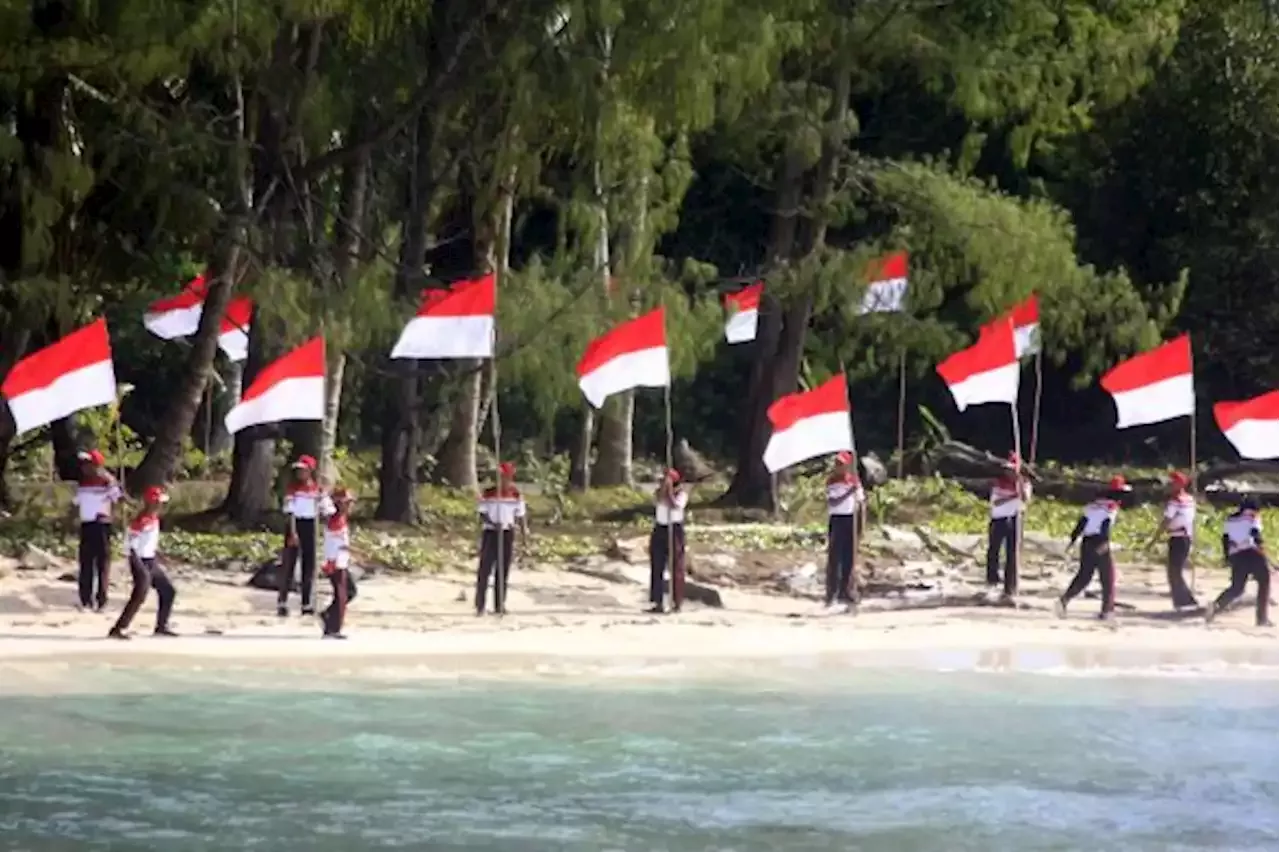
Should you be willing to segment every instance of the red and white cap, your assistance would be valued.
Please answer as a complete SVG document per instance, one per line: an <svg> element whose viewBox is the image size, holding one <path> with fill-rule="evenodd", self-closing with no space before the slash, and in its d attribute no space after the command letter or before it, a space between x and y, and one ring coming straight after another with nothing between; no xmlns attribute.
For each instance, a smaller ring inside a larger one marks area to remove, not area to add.
<svg viewBox="0 0 1280 852"><path fill-rule="evenodd" d="M143 493L143 500L148 503L165 503L169 501L169 497L166 490L161 486L149 486Z"/></svg>
<svg viewBox="0 0 1280 852"><path fill-rule="evenodd" d="M313 471L317 469L317 460L312 456L304 454L298 457L293 463L292 468Z"/></svg>
<svg viewBox="0 0 1280 852"><path fill-rule="evenodd" d="M1128 484L1123 475L1114 475L1109 482L1108 490L1124 492L1132 491L1132 487Z"/></svg>
<svg viewBox="0 0 1280 852"><path fill-rule="evenodd" d="M105 457L97 448L78 452L77 457L80 461L89 463L100 466L105 465Z"/></svg>

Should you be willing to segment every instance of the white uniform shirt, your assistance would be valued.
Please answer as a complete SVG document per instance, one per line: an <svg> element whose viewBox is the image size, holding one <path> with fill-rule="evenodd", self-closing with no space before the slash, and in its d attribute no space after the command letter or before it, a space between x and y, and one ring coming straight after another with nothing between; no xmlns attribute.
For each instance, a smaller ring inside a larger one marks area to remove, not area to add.
<svg viewBox="0 0 1280 852"><path fill-rule="evenodd" d="M1196 509L1195 501L1193 497L1185 492L1181 493L1167 502L1164 512L1164 517L1167 522L1167 532L1170 537L1177 538L1186 538L1191 536L1193 532Z"/></svg>
<svg viewBox="0 0 1280 852"><path fill-rule="evenodd" d="M828 512L829 516L850 516L855 514L857 507L865 501L865 494L858 478L851 473L842 477L834 476L828 479L826 488ZM831 501L843 497L840 501L832 505Z"/></svg>
<svg viewBox="0 0 1280 852"><path fill-rule="evenodd" d="M1031 491L1030 484L1024 481L1021 485L1021 494L1019 494L1017 480L1000 478L993 483L990 494L990 518L995 519L1002 519L1015 517L1022 512L1025 500L1029 499ZM1007 498L1014 498L1002 503L996 502Z"/></svg>
<svg viewBox="0 0 1280 852"><path fill-rule="evenodd" d="M113 480L95 478L83 480L79 483L73 498L73 504L78 507L80 523L89 523L104 519L110 519L113 505L122 498L122 491Z"/></svg>
<svg viewBox="0 0 1280 852"><path fill-rule="evenodd" d="M675 524L683 524L689 499L688 493L678 487L674 492L674 505L669 505L660 496L657 500L655 508L655 519L657 524L664 526Z"/></svg>
<svg viewBox="0 0 1280 852"><path fill-rule="evenodd" d="M143 513L133 519L129 526L127 537L127 552L135 554L142 559L150 559L156 557L160 535L160 520L158 516L153 514Z"/></svg>
<svg viewBox="0 0 1280 852"><path fill-rule="evenodd" d="M332 569L344 570L350 566L350 530L347 517L334 514L326 522L323 538L323 559L325 564Z"/></svg>
<svg viewBox="0 0 1280 852"><path fill-rule="evenodd" d="M1224 533L1227 537L1229 553L1233 555L1239 553L1257 549L1257 544L1254 536L1255 532L1261 537L1262 527L1259 516L1251 510L1246 510L1231 514L1227 519L1224 525Z"/></svg>
<svg viewBox="0 0 1280 852"><path fill-rule="evenodd" d="M320 516L322 501L327 497L314 482L302 486L292 482L288 488L283 503L283 511L296 519L307 520L313 520Z"/></svg>
<svg viewBox="0 0 1280 852"><path fill-rule="evenodd" d="M511 487L500 490L490 487L483 492L478 502L478 510L482 517L484 529L513 529L517 520L526 517L527 510L525 502L518 489Z"/></svg>
<svg viewBox="0 0 1280 852"><path fill-rule="evenodd" d="M1088 503L1082 513L1085 521L1082 536L1094 536L1102 533L1104 523L1109 520L1113 527L1118 515L1120 504L1115 501L1103 499Z"/></svg>

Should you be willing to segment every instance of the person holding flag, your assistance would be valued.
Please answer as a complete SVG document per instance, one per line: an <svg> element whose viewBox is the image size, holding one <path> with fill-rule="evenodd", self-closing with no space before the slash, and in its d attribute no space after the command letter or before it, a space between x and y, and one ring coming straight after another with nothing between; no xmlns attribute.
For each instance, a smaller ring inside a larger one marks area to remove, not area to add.
<svg viewBox="0 0 1280 852"><path fill-rule="evenodd" d="M990 591L1001 585L1000 549L1005 549L1002 601L1011 602L1016 595L1018 586L1018 535L1026 503L1030 498L1030 484L1023 475L1019 455L1011 453L1004 465L1002 474L994 480L990 493L990 513L986 568L986 584Z"/></svg>
<svg viewBox="0 0 1280 852"><path fill-rule="evenodd" d="M83 609L95 608L99 612L107 605L110 576L110 544L114 506L123 499L123 492L115 479L106 469L104 456L98 449L92 449L79 452L80 475L72 502L79 519L78 561L79 565L78 580L79 605Z"/></svg>
<svg viewBox="0 0 1280 852"><path fill-rule="evenodd" d="M1227 518L1224 524L1222 538L1224 561L1231 567L1231 585L1211 604L1205 622L1210 623L1243 594L1247 582L1251 577L1258 583L1255 620L1258 627L1272 627L1268 614L1271 588L1270 567L1266 556L1258 503L1254 497L1246 496L1241 502L1238 509Z"/></svg>
<svg viewBox="0 0 1280 852"><path fill-rule="evenodd" d="M855 457L851 451L840 451L835 457L835 465L826 482L826 495L828 515L826 604L829 609L845 610L856 606L858 598L855 568L856 539L860 534L865 521L865 493L856 471Z"/></svg>
<svg viewBox="0 0 1280 852"><path fill-rule="evenodd" d="M1068 551L1080 539L1079 569L1067 589L1056 603L1058 617L1064 617L1068 603L1085 590L1095 575L1099 575L1103 593L1100 618L1107 621L1113 617L1115 604L1116 571L1110 545L1110 536L1119 511L1123 495L1132 490L1123 477L1119 475L1112 478L1106 490L1094 500L1085 506L1081 516L1072 532L1067 547Z"/></svg>
<svg viewBox="0 0 1280 852"><path fill-rule="evenodd" d="M527 536L527 507L515 483L515 465L509 461L498 464L498 486L488 488L481 494L478 507L483 527L482 531L475 594L475 607L477 616L485 615L490 576L493 576L494 614L504 615L507 587L513 559L515 527L519 526L523 542Z"/></svg>
<svg viewBox="0 0 1280 852"><path fill-rule="evenodd" d="M127 631L133 619L144 602L149 590L155 589L159 598L154 636L176 636L169 626L169 620L176 595L175 588L158 561L158 548L160 536L160 510L169 497L161 486L151 486L144 491L142 508L129 525L127 541L127 556L132 578L132 588L130 597L116 622L109 632L107 637L122 640L131 638Z"/></svg>
<svg viewBox="0 0 1280 852"><path fill-rule="evenodd" d="M326 517L323 544L324 563L321 570L331 583L333 591L333 598L330 604L320 615L323 626L323 637L342 640L346 638L342 631L347 606L357 595L357 588L350 570L351 553L349 515L355 497L345 488L339 486L322 499L322 512Z"/></svg>
<svg viewBox="0 0 1280 852"><path fill-rule="evenodd" d="M649 541L651 614L665 613L664 604L665 576L668 563L671 567L671 593L674 613L681 610L684 594L685 516L691 494L681 483L681 475L677 469L669 468L654 493L655 505L655 522Z"/></svg>
<svg viewBox="0 0 1280 852"><path fill-rule="evenodd" d="M1159 524L1146 548L1153 547L1161 534L1167 536L1167 578L1173 605L1176 610L1198 607L1198 603L1186 580L1184 572L1189 563L1194 541L1194 525L1196 513L1195 498L1188 492L1189 476L1175 469L1170 475L1171 492Z"/></svg>

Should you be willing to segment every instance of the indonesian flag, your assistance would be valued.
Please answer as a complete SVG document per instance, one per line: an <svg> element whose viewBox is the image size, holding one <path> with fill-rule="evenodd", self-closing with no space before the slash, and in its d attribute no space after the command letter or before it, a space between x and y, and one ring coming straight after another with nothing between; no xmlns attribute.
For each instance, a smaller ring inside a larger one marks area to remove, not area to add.
<svg viewBox="0 0 1280 852"><path fill-rule="evenodd" d="M588 401L598 410L609 395L638 387L667 387L670 383L670 372L665 333L665 316L663 307L624 323L590 342L576 368L580 387Z"/></svg>
<svg viewBox="0 0 1280 852"><path fill-rule="evenodd" d="M853 450L853 438L845 377L841 373L813 390L783 396L768 407L767 416L774 428L762 458L766 467L772 473L811 458L836 452Z"/></svg>
<svg viewBox="0 0 1280 852"><path fill-rule="evenodd" d="M725 325L725 335L728 343L733 344L752 341L756 336L760 301L764 286L764 282L757 282L733 293L729 293L724 296L724 303L729 315Z"/></svg>
<svg viewBox="0 0 1280 852"><path fill-rule="evenodd" d="M1119 364L1103 376L1100 381L1102 388L1112 395L1117 409L1117 428L1156 423L1182 416L1193 415L1195 406L1190 339L1187 333L1154 349Z"/></svg>
<svg viewBox="0 0 1280 852"><path fill-rule="evenodd" d="M1016 349L1018 358L1040 351L1038 297L1034 294L983 328L981 333L986 333L998 323L1013 323Z"/></svg>
<svg viewBox="0 0 1280 852"><path fill-rule="evenodd" d="M902 311L908 284L908 254L904 252L895 252L873 263L870 273L870 281L864 294L859 313L864 314L878 312L895 312Z"/></svg>
<svg viewBox="0 0 1280 852"><path fill-rule="evenodd" d="M1218 426L1243 458L1254 459L1272 459L1280 457L1280 391L1275 390L1248 400L1221 402L1214 405L1213 412Z"/></svg>
<svg viewBox="0 0 1280 852"><path fill-rule="evenodd" d="M323 420L326 364L323 337L316 337L261 370L242 395L240 401L227 414L224 422L229 433L234 434L250 426L287 421Z"/></svg>
<svg viewBox="0 0 1280 852"><path fill-rule="evenodd" d="M950 356L937 366L936 370L948 386L961 412L971 405L994 402L1016 404L1019 381L1019 369L1014 332L1011 323L996 323L983 329L974 345Z"/></svg>
<svg viewBox="0 0 1280 852"><path fill-rule="evenodd" d="M392 358L434 359L489 358L493 356L494 345L496 294L496 276L491 272L479 278L457 282L447 290L424 290L418 313L406 326L391 353Z"/></svg>
<svg viewBox="0 0 1280 852"><path fill-rule="evenodd" d="M21 360L11 369L0 388L7 399L18 435L83 410L116 402L116 382L107 327L104 319L99 319Z"/></svg>
<svg viewBox="0 0 1280 852"><path fill-rule="evenodd" d="M144 316L144 326L158 337L167 341L196 334L203 310L208 288L207 274L203 273L190 281L178 295L153 302ZM252 312L252 300L248 297L237 297L229 303L220 327L218 343L231 361L241 361L247 357L248 330Z"/></svg>

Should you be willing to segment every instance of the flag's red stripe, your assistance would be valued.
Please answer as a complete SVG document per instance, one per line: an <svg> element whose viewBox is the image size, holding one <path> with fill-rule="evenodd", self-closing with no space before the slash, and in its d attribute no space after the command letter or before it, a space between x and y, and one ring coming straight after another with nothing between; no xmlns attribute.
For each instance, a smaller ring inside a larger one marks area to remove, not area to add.
<svg viewBox="0 0 1280 852"><path fill-rule="evenodd" d="M68 335L57 342L34 353L18 362L7 375L0 390L7 398L13 399L26 393L47 387L64 375L92 365L111 360L111 350L105 319L100 319Z"/></svg>
<svg viewBox="0 0 1280 852"><path fill-rule="evenodd" d="M243 404L263 395L281 382L289 379L323 377L325 373L325 351L323 337L315 337L261 370L250 386L242 395L240 403Z"/></svg>
<svg viewBox="0 0 1280 852"><path fill-rule="evenodd" d="M724 296L725 305L739 311L758 309L764 286L764 282L757 282L736 292L728 293Z"/></svg>
<svg viewBox="0 0 1280 852"><path fill-rule="evenodd" d="M605 334L592 340L588 345L576 368L578 377L586 376L615 358L635 352L666 346L664 309L660 308L621 324Z"/></svg>
<svg viewBox="0 0 1280 852"><path fill-rule="evenodd" d="M995 323L983 328L978 340L974 345L950 356L938 365L936 370L948 385L957 385L972 376L992 371L1016 362L1016 344L1012 325L1007 321L1002 323Z"/></svg>
<svg viewBox="0 0 1280 852"><path fill-rule="evenodd" d="M893 253L877 260L872 263L868 273L869 282L872 287L876 284L908 277L908 253L903 251Z"/></svg>
<svg viewBox="0 0 1280 852"><path fill-rule="evenodd" d="M1184 334L1146 353L1141 354L1119 364L1101 378L1100 383L1103 389L1114 395L1148 386L1178 376L1190 374L1192 370L1192 359L1189 334Z"/></svg>
<svg viewBox="0 0 1280 852"><path fill-rule="evenodd" d="M837 412L846 412L850 410L845 378L843 374L834 377L818 387L808 391L783 396L772 404L767 411L767 415L776 432L784 431L804 419Z"/></svg>
<svg viewBox="0 0 1280 852"><path fill-rule="evenodd" d="M496 306L496 277L492 272L479 278L455 282L449 289L424 290L417 316L428 317L494 316Z"/></svg>
<svg viewBox="0 0 1280 852"><path fill-rule="evenodd" d="M1244 401L1226 401L1215 404L1213 408L1214 417L1220 429L1225 432L1241 422L1250 420L1265 421L1280 421L1280 390L1275 390Z"/></svg>

